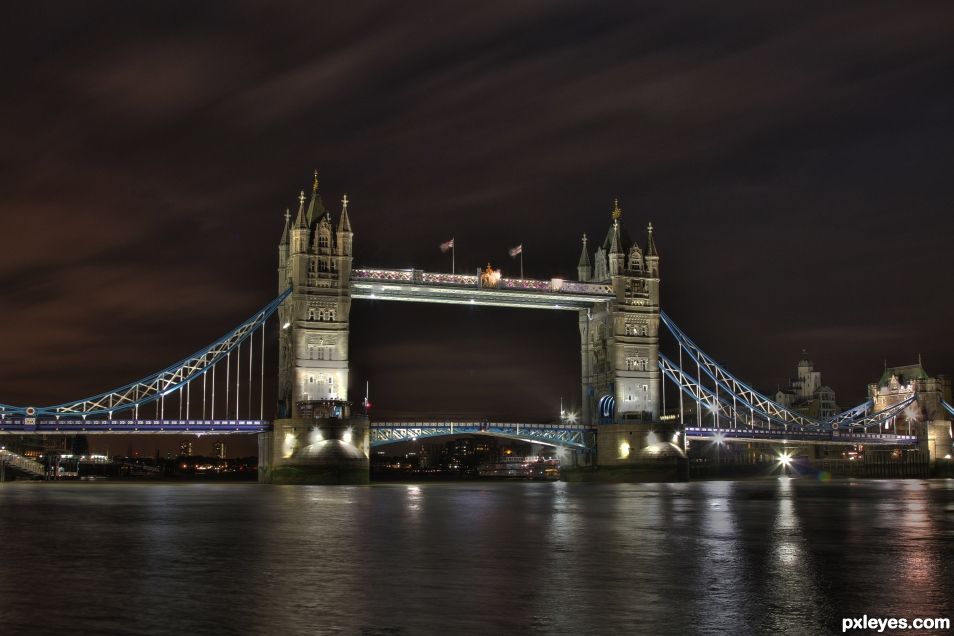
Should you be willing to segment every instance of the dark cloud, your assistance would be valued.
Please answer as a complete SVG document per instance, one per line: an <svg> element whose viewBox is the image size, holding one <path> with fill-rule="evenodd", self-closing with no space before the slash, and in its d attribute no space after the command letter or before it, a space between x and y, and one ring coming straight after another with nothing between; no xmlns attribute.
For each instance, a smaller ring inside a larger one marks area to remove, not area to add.
<svg viewBox="0 0 954 636"><path fill-rule="evenodd" d="M611 200L620 196L626 225L637 236L652 219L662 257L664 307L705 349L766 389L787 377L802 347L808 349L845 405L859 400L884 363L908 363L920 352L930 372L954 370L954 349L949 340L952 166L954 13L948 3L778 4L737 2L679 7L668 3L427 3L404 4L104 3L22 5L10 9L1 31L0 163L0 401L61 401L151 372L216 338L274 295L276 246L283 213L318 166L326 203L350 194L358 265L448 267L436 244L454 235L462 270L490 261L512 269L505 248L524 242L528 275L573 275L581 233L604 234ZM353 336L353 388L371 376L381 408L396 413L436 410L535 417L577 390L576 327L571 317L484 310L471 314L427 307L356 306Z"/></svg>

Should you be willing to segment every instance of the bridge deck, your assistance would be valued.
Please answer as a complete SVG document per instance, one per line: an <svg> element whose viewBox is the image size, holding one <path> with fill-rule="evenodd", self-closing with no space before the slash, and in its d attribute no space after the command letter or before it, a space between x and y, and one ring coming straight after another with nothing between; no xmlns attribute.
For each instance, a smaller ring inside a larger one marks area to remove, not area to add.
<svg viewBox="0 0 954 636"><path fill-rule="evenodd" d="M271 430L271 423L263 420L82 420L35 420L32 424L27 420L6 419L0 422L0 435L45 434L134 434L138 433L159 434L216 434L259 433Z"/></svg>
<svg viewBox="0 0 954 636"><path fill-rule="evenodd" d="M749 442L753 443L766 442L794 442L818 445L915 445L919 442L915 436L880 434L853 433L848 431L820 432L806 432L757 429L723 429L687 427L686 432L688 440L722 441L727 442Z"/></svg>
<svg viewBox="0 0 954 636"><path fill-rule="evenodd" d="M434 273L412 270L357 269L352 271L351 298L435 303L568 310L584 309L613 298L614 294L611 285L584 283L555 278L550 280L500 278L494 287L481 285L480 278L476 275Z"/></svg>

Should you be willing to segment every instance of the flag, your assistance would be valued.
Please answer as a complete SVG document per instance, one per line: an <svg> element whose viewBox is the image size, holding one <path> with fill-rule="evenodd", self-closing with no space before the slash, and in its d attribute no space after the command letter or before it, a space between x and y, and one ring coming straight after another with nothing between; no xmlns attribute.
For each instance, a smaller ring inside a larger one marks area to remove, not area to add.
<svg viewBox="0 0 954 636"><path fill-rule="evenodd" d="M522 254L522 244L519 245L509 250L509 254L512 258L517 256L518 255Z"/></svg>
<svg viewBox="0 0 954 636"><path fill-rule="evenodd" d="M439 249L443 252L445 252L453 248L454 248L454 240L453 238L448 241L441 244Z"/></svg>

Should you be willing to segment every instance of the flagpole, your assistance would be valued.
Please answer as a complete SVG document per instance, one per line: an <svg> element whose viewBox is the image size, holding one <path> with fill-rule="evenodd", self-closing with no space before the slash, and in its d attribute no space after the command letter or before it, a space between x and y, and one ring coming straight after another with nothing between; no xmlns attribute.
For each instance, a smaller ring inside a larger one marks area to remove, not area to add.
<svg viewBox="0 0 954 636"><path fill-rule="evenodd" d="M523 258L523 249L521 244L520 261L520 279L524 279Z"/></svg>
<svg viewBox="0 0 954 636"><path fill-rule="evenodd" d="M452 275L456 274L455 273L455 247L452 243L451 249L452 253Z"/></svg>

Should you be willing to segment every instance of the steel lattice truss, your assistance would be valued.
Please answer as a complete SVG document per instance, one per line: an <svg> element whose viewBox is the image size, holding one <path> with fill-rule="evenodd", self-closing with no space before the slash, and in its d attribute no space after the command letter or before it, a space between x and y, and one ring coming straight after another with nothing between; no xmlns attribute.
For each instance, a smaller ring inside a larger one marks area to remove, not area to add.
<svg viewBox="0 0 954 636"><path fill-rule="evenodd" d="M878 412L864 417L848 420L833 424L829 424L830 427L835 429L843 427L851 429L862 428L866 429L875 425L880 429L881 425L900 415L909 407L916 404L916 398L913 394L911 397L890 407Z"/></svg>
<svg viewBox="0 0 954 636"><path fill-rule="evenodd" d="M372 446L377 446L426 438L459 434L480 434L497 436L550 445L567 447L581 450L588 448L586 434L590 429L582 425L566 424L545 424L466 422L391 423L371 423L370 436Z"/></svg>
<svg viewBox="0 0 954 636"><path fill-rule="evenodd" d="M664 375L677 385L683 393L690 397L700 406L712 413L716 413L734 429L740 423L749 428L755 427L754 415L757 414L761 419L780 427L785 428L788 424L782 420L773 418L750 403L738 396L734 407L731 401L731 394L717 396L713 390L701 384L693 377L686 373L676 364L660 352L659 357L659 366ZM747 414L739 411L738 406L744 407Z"/></svg>
<svg viewBox="0 0 954 636"><path fill-rule="evenodd" d="M80 400L51 406L35 408L4 406L0 407L3 417L68 417L111 416L114 412L131 410L143 405L151 403L175 391L207 372L264 325L290 293L289 289L228 334L207 347L159 372L122 387Z"/></svg>
<svg viewBox="0 0 954 636"><path fill-rule="evenodd" d="M819 428L820 422L791 410L760 393L737 378L717 363L681 331L664 312L660 312L660 319L680 345L704 373L729 395L733 395L774 422L782 422L786 426L801 428Z"/></svg>
<svg viewBox="0 0 954 636"><path fill-rule="evenodd" d="M865 402L845 411L825 420L825 424L832 426L848 425L851 421L866 417L874 407L874 403L871 399Z"/></svg>
<svg viewBox="0 0 954 636"><path fill-rule="evenodd" d="M950 405L950 404L943 400L941 400L941 404L944 409L950 414L954 417L954 406Z"/></svg>
<svg viewBox="0 0 954 636"><path fill-rule="evenodd" d="M882 425L900 415L916 401L914 396L876 413L868 414L872 405L863 404L826 421L810 426L799 427L762 410L747 400L747 396L728 393L717 395L714 390L703 385L663 354L659 354L659 366L664 375L679 387L681 391L692 399L699 405L726 422L725 428L749 428L754 430L763 429L762 422L769 424L769 431L781 429L786 431L821 432L836 431L841 428L848 430L862 429L866 431L874 426L880 431ZM720 383L723 390L728 388ZM756 417L761 421L756 423Z"/></svg>

